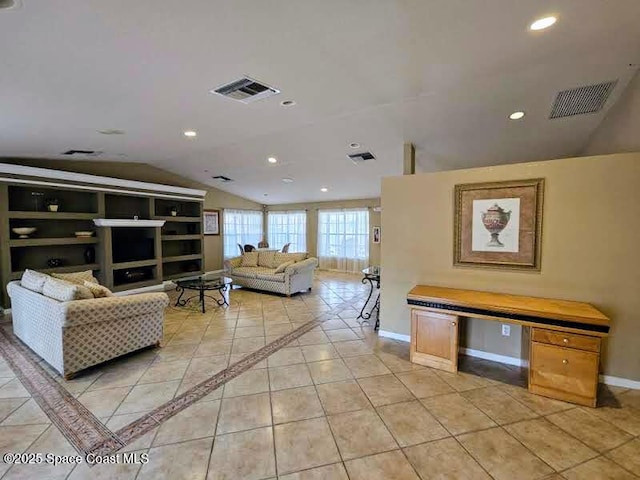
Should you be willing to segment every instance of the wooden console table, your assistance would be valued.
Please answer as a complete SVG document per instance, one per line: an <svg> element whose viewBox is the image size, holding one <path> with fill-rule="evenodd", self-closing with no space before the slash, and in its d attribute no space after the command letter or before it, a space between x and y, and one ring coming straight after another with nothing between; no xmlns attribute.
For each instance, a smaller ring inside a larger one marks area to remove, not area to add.
<svg viewBox="0 0 640 480"><path fill-rule="evenodd" d="M463 316L516 324L531 328L529 351L529 378L528 387L530 392L565 401L595 407L596 402L601 346L601 338L608 336L611 320L589 304L578 302L420 285L413 288L408 294L407 301L411 308L411 339L410 354L412 362L452 372L457 371L459 317Z"/></svg>

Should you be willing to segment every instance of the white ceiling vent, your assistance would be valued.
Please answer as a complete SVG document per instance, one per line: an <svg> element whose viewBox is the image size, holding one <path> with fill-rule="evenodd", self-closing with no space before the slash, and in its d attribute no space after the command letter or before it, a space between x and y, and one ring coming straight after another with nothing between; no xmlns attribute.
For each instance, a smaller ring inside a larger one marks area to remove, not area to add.
<svg viewBox="0 0 640 480"><path fill-rule="evenodd" d="M215 180L221 181L219 182L226 183L233 182L234 180L226 176L222 175L216 175L218 176L213 176L211 177Z"/></svg>
<svg viewBox="0 0 640 480"><path fill-rule="evenodd" d="M246 104L254 102L280 93L280 90L274 88L247 77L240 78L241 79L219 87L210 91L210 93L218 94L241 102Z"/></svg>
<svg viewBox="0 0 640 480"><path fill-rule="evenodd" d="M363 152L361 153L353 154L349 154L348 156L354 164L358 165L359 164L369 161L375 160L375 156L370 152Z"/></svg>
<svg viewBox="0 0 640 480"><path fill-rule="evenodd" d="M601 110L609 96L617 84L617 80L598 84L574 88L559 92L556 98L549 118L552 119L590 113L595 113Z"/></svg>
<svg viewBox="0 0 640 480"><path fill-rule="evenodd" d="M72 156L91 156L93 157L101 155L103 151L89 150L72 149L61 153L63 154L61 155Z"/></svg>

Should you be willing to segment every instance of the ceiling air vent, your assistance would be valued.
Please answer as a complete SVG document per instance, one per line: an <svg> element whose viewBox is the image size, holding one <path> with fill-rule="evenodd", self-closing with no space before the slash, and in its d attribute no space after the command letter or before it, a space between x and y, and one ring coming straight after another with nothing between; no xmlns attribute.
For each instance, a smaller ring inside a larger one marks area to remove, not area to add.
<svg viewBox="0 0 640 480"><path fill-rule="evenodd" d="M233 182L234 180L228 177L221 175L217 175L219 176L213 176L212 178L216 180L218 180L224 183L226 183Z"/></svg>
<svg viewBox="0 0 640 480"><path fill-rule="evenodd" d="M348 155L352 162L357 165L364 162L368 161L375 160L375 159L374 155L370 152L361 152L363 153L352 154Z"/></svg>
<svg viewBox="0 0 640 480"><path fill-rule="evenodd" d="M97 156L103 153L102 151L72 149L61 153L63 154L61 155L75 156L73 155L82 156Z"/></svg>
<svg viewBox="0 0 640 480"><path fill-rule="evenodd" d="M219 87L210 91L210 93L215 93L241 102L246 104L254 102L280 93L280 90L274 88L247 77L240 78L241 79Z"/></svg>
<svg viewBox="0 0 640 480"><path fill-rule="evenodd" d="M549 118L552 119L597 112L601 110L609 96L617 84L617 80L613 81L570 89L559 92L556 98Z"/></svg>

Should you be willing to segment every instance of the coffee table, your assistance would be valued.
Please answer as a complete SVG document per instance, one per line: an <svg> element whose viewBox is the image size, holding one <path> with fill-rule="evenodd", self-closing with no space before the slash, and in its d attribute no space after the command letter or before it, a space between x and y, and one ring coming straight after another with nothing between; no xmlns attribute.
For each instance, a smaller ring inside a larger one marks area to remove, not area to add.
<svg viewBox="0 0 640 480"><path fill-rule="evenodd" d="M224 294L231 288L232 283L232 279L222 276L216 276L214 277L203 277L180 280L176 280L176 291L181 292L176 302L175 306L185 306L191 299L198 298L202 309L202 313L205 314L205 297L212 299L220 306L230 306ZM197 294L183 300L182 297L186 290L198 291ZM218 291L222 299L218 299L210 295L204 293L208 291Z"/></svg>

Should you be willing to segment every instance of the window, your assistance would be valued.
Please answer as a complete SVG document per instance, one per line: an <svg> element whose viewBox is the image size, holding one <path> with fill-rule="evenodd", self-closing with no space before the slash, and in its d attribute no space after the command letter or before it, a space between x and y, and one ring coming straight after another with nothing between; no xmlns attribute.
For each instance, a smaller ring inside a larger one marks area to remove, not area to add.
<svg viewBox="0 0 640 480"><path fill-rule="evenodd" d="M368 266L369 256L369 209L344 209L342 210L320 210L318 218L318 252L320 268L350 272L358 272Z"/></svg>
<svg viewBox="0 0 640 480"><path fill-rule="evenodd" d="M306 222L307 220L306 211L270 211L268 214L268 242L270 247L280 249L287 243L291 243L289 252L307 252L306 235Z"/></svg>
<svg viewBox="0 0 640 480"><path fill-rule="evenodd" d="M223 212L223 242L224 258L230 258L240 255L238 244L242 245L249 244L256 246L263 239L263 214L261 211L241 210L233 210L225 209Z"/></svg>

